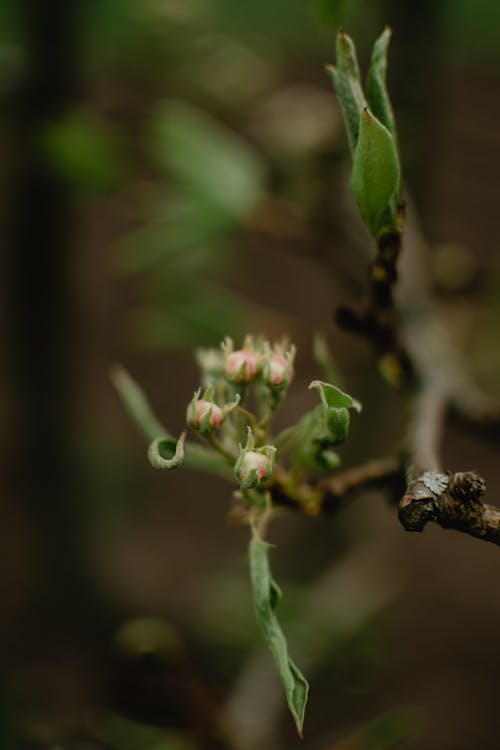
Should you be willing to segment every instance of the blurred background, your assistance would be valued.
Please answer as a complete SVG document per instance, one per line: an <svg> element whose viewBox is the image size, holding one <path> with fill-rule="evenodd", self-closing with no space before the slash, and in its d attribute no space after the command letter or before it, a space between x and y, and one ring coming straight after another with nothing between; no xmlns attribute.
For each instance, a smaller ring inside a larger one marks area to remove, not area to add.
<svg viewBox="0 0 500 750"><path fill-rule="evenodd" d="M182 472L156 474L148 464L144 445L113 391L108 370L119 361L142 384L161 420L177 435L199 377L191 350L254 330L276 340L285 332L298 346L297 374L280 419L289 424L314 402L306 385L319 374L311 352L314 333L326 335L346 389L365 404L342 453L346 465L398 449L406 420L405 400L380 379L366 345L335 331L331 317L337 303L362 299L370 246L348 192L349 158L341 116L323 65L334 61L334 37L341 26L356 39L362 63L386 23L394 28L388 78L399 125L404 172L432 251L430 270L440 305L479 382L498 394L500 299L498 220L500 149L500 53L500 5L494 0L370 0L45 0L1 0L0 13L2 291L0 391L1 519L0 746L7 749L96 750L197 750L201 748L347 750L497 748L500 651L499 555L494 546L433 527L421 535L405 535L385 497L368 492L331 517L311 520L285 514L272 525L272 566L285 594L282 617L292 652L312 682L303 743L295 735L274 670L254 624L245 556L248 530L226 524L232 488L218 479ZM472 435L456 426L446 435L445 454L449 468L476 468L486 477L493 503L499 489L498 440Z"/></svg>

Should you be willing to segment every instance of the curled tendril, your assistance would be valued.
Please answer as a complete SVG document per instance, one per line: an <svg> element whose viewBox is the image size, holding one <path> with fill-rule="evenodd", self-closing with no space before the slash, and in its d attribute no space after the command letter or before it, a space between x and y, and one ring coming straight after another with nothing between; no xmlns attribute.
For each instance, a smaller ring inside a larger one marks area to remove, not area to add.
<svg viewBox="0 0 500 750"><path fill-rule="evenodd" d="M148 452L148 457L151 464L154 468L161 470L172 470L178 468L182 463L184 459L184 443L186 436L186 431L182 432L177 441L175 439L166 437L160 437L156 439L149 445ZM171 453L174 451L170 458L166 458L161 453Z"/></svg>

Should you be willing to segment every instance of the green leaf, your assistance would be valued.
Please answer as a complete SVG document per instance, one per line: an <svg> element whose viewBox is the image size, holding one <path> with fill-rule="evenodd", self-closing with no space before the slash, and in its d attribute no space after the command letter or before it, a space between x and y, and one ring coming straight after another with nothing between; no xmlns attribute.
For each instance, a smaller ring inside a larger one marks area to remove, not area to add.
<svg viewBox="0 0 500 750"><path fill-rule="evenodd" d="M158 112L153 122L152 143L153 155L188 195L237 222L247 215L257 203L264 185L265 172L261 159L252 146L202 111L181 102L170 102Z"/></svg>
<svg viewBox="0 0 500 750"><path fill-rule="evenodd" d="M148 449L148 457L152 466L157 469L162 470L172 470L177 468L183 463L184 457L184 444L186 433L184 430L177 441L171 438L157 438L151 443ZM168 453L168 458L164 455Z"/></svg>
<svg viewBox="0 0 500 750"><path fill-rule="evenodd" d="M250 541L249 556L252 588L255 610L258 623L277 666L284 687L288 705L296 724L299 735L302 736L302 731L309 687L307 681L289 656L285 637L276 616L276 612L281 596L281 592L271 575L268 557L268 549L269 545L260 538L255 537Z"/></svg>
<svg viewBox="0 0 500 750"><path fill-rule="evenodd" d="M333 470L339 467L341 463L340 457L334 451L330 450L331 446L336 445L344 441L340 439L341 434L337 428L333 433L329 421L329 414L331 410L322 403L303 416L296 427L296 435L292 447L293 467L319 471Z"/></svg>
<svg viewBox="0 0 500 750"><path fill-rule="evenodd" d="M362 215L375 239L387 224L389 229L396 224L396 211L399 194L400 169L397 150L393 137L385 126L366 108L361 114L360 121L359 138L354 152L351 188Z"/></svg>
<svg viewBox="0 0 500 750"><path fill-rule="evenodd" d="M322 403L322 416L317 425L317 431L316 440L324 447L344 443L348 435L350 422L349 409L353 409L359 413L362 408L361 403L331 384L320 381L313 381L308 388L318 390Z"/></svg>
<svg viewBox="0 0 500 750"><path fill-rule="evenodd" d="M149 441L154 440L160 436L167 437L171 437L167 429L163 426L155 416L143 391L138 384L123 367L117 365L112 368L110 374L110 378L120 397L125 408L137 426Z"/></svg>
<svg viewBox="0 0 500 750"><path fill-rule="evenodd" d="M387 53L392 31L387 27L374 44L367 80L366 89L368 102L372 112L389 131L392 135L397 145L397 140L395 119L387 88L386 80L387 72Z"/></svg>
<svg viewBox="0 0 500 750"><path fill-rule="evenodd" d="M317 389L323 404L328 408L332 407L337 408L353 409L359 413L362 409L361 403L336 387L331 384L316 380L309 385L309 389Z"/></svg>
<svg viewBox="0 0 500 750"><path fill-rule="evenodd" d="M345 442L347 438L350 424L350 419L348 410L344 408L338 408L330 407L327 412L327 423L328 431L331 437L333 444L341 444Z"/></svg>
<svg viewBox="0 0 500 750"><path fill-rule="evenodd" d="M327 66L327 70L332 78L342 110L344 118L351 151L354 152L358 139L360 123L360 114L367 105L360 78L360 72L354 43L348 35L341 31L337 36L336 45L336 54L337 66Z"/></svg>
<svg viewBox="0 0 500 750"><path fill-rule="evenodd" d="M150 449L153 456L152 461L170 461L174 458L178 443L155 416L147 399L142 389L123 367L117 365L111 370L110 378L119 395L126 410L138 428L151 443ZM215 474L231 481L233 477L232 469L227 464L223 457L214 451L192 442L186 441L182 446L184 453L184 464L186 468ZM161 465L156 468L176 468ZM165 452L169 454L167 459L164 454Z"/></svg>

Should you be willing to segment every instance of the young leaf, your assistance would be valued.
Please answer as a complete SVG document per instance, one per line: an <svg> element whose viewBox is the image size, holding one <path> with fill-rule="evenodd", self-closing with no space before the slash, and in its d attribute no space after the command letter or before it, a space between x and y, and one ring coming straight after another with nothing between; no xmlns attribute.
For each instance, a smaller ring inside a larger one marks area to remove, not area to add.
<svg viewBox="0 0 500 750"><path fill-rule="evenodd" d="M330 407L327 412L327 428L333 444L341 444L346 441L348 434L350 422L350 418L348 410L345 408L340 408Z"/></svg>
<svg viewBox="0 0 500 750"><path fill-rule="evenodd" d="M340 466L341 462L340 458L334 451L330 450L331 446L340 442L332 432L328 423L328 410L322 403L303 416L296 426L296 438L292 447L292 465L297 468L304 468L314 471L334 470Z"/></svg>
<svg viewBox="0 0 500 750"><path fill-rule="evenodd" d="M397 149L392 135L382 123L367 108L361 113L359 135L353 159L353 169L351 179L351 188L362 215L375 239L386 224L393 226L396 221L396 204L399 193L400 170Z"/></svg>
<svg viewBox="0 0 500 750"><path fill-rule="evenodd" d="M117 365L110 371L110 378L120 397L127 411L137 426L142 432L148 440L152 441L160 436L166 437L170 437L170 433L166 429L155 416L144 393L139 385L122 366Z"/></svg>
<svg viewBox="0 0 500 750"><path fill-rule="evenodd" d="M320 395L321 400L326 407L353 409L359 413L362 409L361 403L331 384L316 380L310 383L309 389L317 389Z"/></svg>
<svg viewBox="0 0 500 750"><path fill-rule="evenodd" d="M387 53L391 35L391 29L388 26L374 44L367 80L366 89L368 102L372 112L389 131L392 135L397 145L397 140L395 119L386 84L387 66Z"/></svg>
<svg viewBox="0 0 500 750"><path fill-rule="evenodd" d="M345 442L347 438L350 422L349 409L353 409L360 413L362 407L360 402L345 393L335 386L319 381L313 381L309 387L318 390L322 403L322 407L317 407L322 409L322 420L324 435L320 438L325 445L337 445Z"/></svg>
<svg viewBox="0 0 500 750"><path fill-rule="evenodd" d="M268 544L259 538L255 537L250 541L249 554L251 578L254 605L257 619L264 638L272 654L278 669L284 687L288 705L296 724L299 735L302 736L302 731L309 686L305 678L289 656L285 637L276 616L276 612L281 596L281 592L271 575L268 557Z"/></svg>
<svg viewBox="0 0 500 750"><path fill-rule="evenodd" d="M360 119L360 114L367 105L361 84L359 67L354 44L350 37L341 31L337 36L336 49L337 66L327 66L327 70L332 78L343 113L351 151L354 152L358 139Z"/></svg>

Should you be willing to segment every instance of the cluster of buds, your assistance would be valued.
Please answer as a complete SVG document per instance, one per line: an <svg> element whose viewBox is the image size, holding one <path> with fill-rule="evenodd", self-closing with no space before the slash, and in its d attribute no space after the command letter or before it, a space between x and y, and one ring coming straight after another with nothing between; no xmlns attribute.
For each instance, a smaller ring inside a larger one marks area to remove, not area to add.
<svg viewBox="0 0 500 750"><path fill-rule="evenodd" d="M276 464L276 447L272 445L267 445L257 448L255 446L255 440L251 428L248 426L247 441L244 447L240 445L240 454L234 467L234 471L240 485L244 489L250 489L257 488L271 478L274 472Z"/></svg>
<svg viewBox="0 0 500 750"><path fill-rule="evenodd" d="M209 385L201 397L201 387L195 392L193 398L188 407L187 412L187 422L190 427L204 435L208 434L219 428L226 418L238 405L240 401L240 397L237 393L233 401L221 407L214 403L214 389L212 385Z"/></svg>
<svg viewBox="0 0 500 750"><path fill-rule="evenodd" d="M285 342L271 344L262 337L247 336L241 348L236 349L230 337L225 339L220 350L210 349L197 351L196 356L202 375L202 380L205 390L198 389L187 409L187 421L189 426L211 442L212 446L229 459L234 456L233 468L241 489L263 488L274 472L276 460L276 448L271 445L265 445L268 428L275 410L293 377L293 363L296 349ZM243 407L250 385L254 386L258 411L256 415L251 414ZM238 443L245 420L249 428L245 448ZM241 411L225 425L226 417L239 406ZM220 428L220 436L212 435Z"/></svg>
<svg viewBox="0 0 500 750"><path fill-rule="evenodd" d="M295 472L335 470L340 463L340 458L332 448L343 443L347 437L350 421L349 411L360 411L361 404L333 385L317 380L309 386L318 392L321 403L302 416L298 422L272 439L269 434L275 410L284 396L288 385L292 381L295 348L285 342L272 345L263 338L247 336L241 348L235 349L232 340L227 337L220 350L201 350L196 354L205 389L198 389L187 409L187 422L201 437L206 438L227 463L231 465L241 490L265 490L275 470L277 449L273 442L280 446L280 458L286 457ZM249 400L257 406L256 414L248 411L247 400L251 393L250 384L256 398ZM241 446L242 430L247 427L246 445ZM234 417L226 419L234 411Z"/></svg>
<svg viewBox="0 0 500 750"><path fill-rule="evenodd" d="M241 349L235 350L231 339L227 337L222 346L225 358L224 369L225 376L232 382L240 384L252 383L260 376L265 385L273 389L283 389L289 384L293 376L293 362L295 355L295 347L284 344L275 344L273 347L266 341L247 336Z"/></svg>

